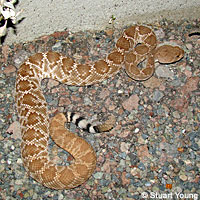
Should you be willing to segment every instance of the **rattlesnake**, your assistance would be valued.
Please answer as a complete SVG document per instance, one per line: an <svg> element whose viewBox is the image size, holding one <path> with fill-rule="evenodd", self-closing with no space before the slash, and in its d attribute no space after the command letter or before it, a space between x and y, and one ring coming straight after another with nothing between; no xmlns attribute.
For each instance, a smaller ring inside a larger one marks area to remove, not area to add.
<svg viewBox="0 0 200 200"><path fill-rule="evenodd" d="M179 60L183 57L184 51L180 48L166 45L156 48L156 37L154 33L150 28L143 26L132 26L124 31L123 35L119 38L113 51L107 55L106 60L100 60L91 65L78 64L68 57L64 57L60 54L55 52L39 53L32 56L21 65L18 71L16 82L16 101L17 111L19 115L19 120L21 127L22 141L21 148L21 152L24 165L30 176L48 188L57 189L67 189L76 187L86 181L94 171L96 163L96 156L92 147L84 140L65 129L64 125L66 121L66 117L63 113L57 114L50 122L49 120L46 101L41 90L41 81L45 78L55 79L64 84L82 86L89 85L100 82L118 73L123 65L127 74L132 78L136 80L145 80L151 77L154 72L154 60L157 59L163 63L170 63ZM57 145L69 152L74 158L74 162L68 166L58 166L49 159L48 148L49 133ZM86 129L90 132L100 132L109 130L114 126L110 121L98 126L93 126L74 114L68 116L69 120L76 122L82 128ZM137 67L145 58L147 61L146 67L143 69Z"/></svg>

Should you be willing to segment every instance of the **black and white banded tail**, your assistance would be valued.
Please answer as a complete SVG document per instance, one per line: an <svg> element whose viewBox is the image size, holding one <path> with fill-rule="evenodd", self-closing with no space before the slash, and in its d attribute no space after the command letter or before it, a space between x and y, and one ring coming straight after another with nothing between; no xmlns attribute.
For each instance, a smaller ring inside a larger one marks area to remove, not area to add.
<svg viewBox="0 0 200 200"><path fill-rule="evenodd" d="M116 120L112 117L109 118L105 123L98 125L93 125L89 122L83 117L76 113L72 112L66 112L65 115L67 119L68 123L71 122L73 123L81 129L90 133L99 133L108 131L112 129L114 125L115 121Z"/></svg>

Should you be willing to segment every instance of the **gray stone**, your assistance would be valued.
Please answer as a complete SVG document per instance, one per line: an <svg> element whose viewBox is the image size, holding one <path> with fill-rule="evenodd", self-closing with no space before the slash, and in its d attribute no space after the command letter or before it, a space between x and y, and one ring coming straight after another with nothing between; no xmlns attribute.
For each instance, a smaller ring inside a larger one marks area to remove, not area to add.
<svg viewBox="0 0 200 200"><path fill-rule="evenodd" d="M157 90L155 90L153 94L153 101L157 102L161 100L164 95L161 91Z"/></svg>
<svg viewBox="0 0 200 200"><path fill-rule="evenodd" d="M164 78L168 78L173 79L174 73L175 72L169 71L171 70L167 67L163 65L160 65L156 70L155 72L158 77Z"/></svg>

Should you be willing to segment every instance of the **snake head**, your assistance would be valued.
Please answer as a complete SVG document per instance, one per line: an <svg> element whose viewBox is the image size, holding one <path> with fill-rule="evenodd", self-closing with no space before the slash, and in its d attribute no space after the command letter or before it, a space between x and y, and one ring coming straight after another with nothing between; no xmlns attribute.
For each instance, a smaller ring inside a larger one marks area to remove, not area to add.
<svg viewBox="0 0 200 200"><path fill-rule="evenodd" d="M176 62L183 58L184 54L184 50L177 46L166 45L162 45L164 46L161 46L157 48L155 53L155 57L160 63L167 64Z"/></svg>

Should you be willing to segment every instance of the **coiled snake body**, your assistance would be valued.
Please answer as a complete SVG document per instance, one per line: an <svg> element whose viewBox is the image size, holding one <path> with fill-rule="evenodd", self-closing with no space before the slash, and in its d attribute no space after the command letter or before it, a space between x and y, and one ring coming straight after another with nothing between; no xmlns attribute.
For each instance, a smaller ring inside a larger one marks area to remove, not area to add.
<svg viewBox="0 0 200 200"><path fill-rule="evenodd" d="M151 77L154 72L154 60L157 59L164 63L169 63L174 62L182 58L184 53L182 49L166 45L156 48L156 37L154 33L150 28L143 26L132 26L124 31L123 35L118 40L115 49L108 55L105 60L100 60L91 65L78 64L68 57L64 57L57 52L38 53L32 56L22 64L18 71L16 83L16 100L17 110L21 127L22 140L21 149L23 162L26 169L33 178L45 186L54 189L67 189L76 187L84 182L90 177L94 170L96 165L96 156L92 147L84 140L65 129L64 125L66 121L64 114L57 114L49 123L47 104L41 90L41 81L45 78L55 79L62 83L70 85L76 85L80 86L89 85L100 82L118 73L122 66L124 66L127 74L132 78L136 80L145 80ZM57 145L69 152L74 158L74 162L68 166L58 166L49 159L48 148L48 144L49 134ZM110 130L114 125L109 122L95 127L90 124L86 124L86 122L79 118L79 123L82 128L86 128L91 132L100 132ZM145 59L147 60L146 68L141 69L137 65ZM77 120L75 116L71 116L71 120Z"/></svg>

